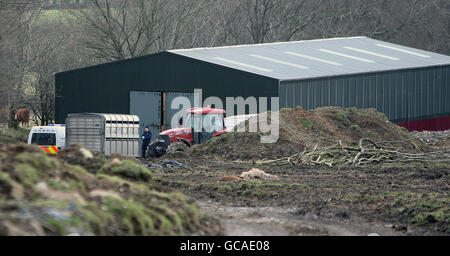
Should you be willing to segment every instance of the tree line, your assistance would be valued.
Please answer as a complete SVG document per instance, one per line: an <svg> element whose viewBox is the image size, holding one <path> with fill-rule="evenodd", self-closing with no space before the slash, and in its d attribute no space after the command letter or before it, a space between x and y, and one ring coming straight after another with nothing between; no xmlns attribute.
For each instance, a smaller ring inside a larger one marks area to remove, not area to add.
<svg viewBox="0 0 450 256"><path fill-rule="evenodd" d="M84 8L88 5L85 4L87 3L86 0L45 0L47 1L43 1L43 9L48 10L56 9L60 9L75 8L73 9L80 8Z"/></svg>
<svg viewBox="0 0 450 256"><path fill-rule="evenodd" d="M25 107L31 110L36 122L44 125L54 121L54 90L54 73L106 62L126 59L171 49L275 42L351 36L363 36L450 55L450 2L446 0L226 0L70 0L52 1L0 0L0 95L0 122L11 121L17 109Z"/></svg>

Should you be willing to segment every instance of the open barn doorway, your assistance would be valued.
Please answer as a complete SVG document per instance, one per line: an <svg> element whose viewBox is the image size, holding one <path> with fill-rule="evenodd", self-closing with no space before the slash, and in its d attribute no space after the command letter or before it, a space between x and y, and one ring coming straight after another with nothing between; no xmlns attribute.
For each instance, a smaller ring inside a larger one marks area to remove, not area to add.
<svg viewBox="0 0 450 256"><path fill-rule="evenodd" d="M180 109L172 109L171 106L172 100L180 96L188 98L193 106L194 102L194 93L178 92L168 92L146 91L130 91L130 114L139 116L140 120L139 134L142 134L145 126L149 126L150 129L153 135L152 142L160 132L171 128L171 119ZM142 140L140 140L139 146L139 150L141 150L141 146Z"/></svg>

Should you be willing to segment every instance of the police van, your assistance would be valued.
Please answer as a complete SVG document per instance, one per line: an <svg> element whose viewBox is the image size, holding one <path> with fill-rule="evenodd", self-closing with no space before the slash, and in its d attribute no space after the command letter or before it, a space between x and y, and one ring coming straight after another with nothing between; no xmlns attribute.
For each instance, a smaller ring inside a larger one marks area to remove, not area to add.
<svg viewBox="0 0 450 256"><path fill-rule="evenodd" d="M39 126L33 126L29 134L28 140L28 144L39 145L41 149L51 154L56 154L65 147L65 125L61 125L55 124L57 125Z"/></svg>

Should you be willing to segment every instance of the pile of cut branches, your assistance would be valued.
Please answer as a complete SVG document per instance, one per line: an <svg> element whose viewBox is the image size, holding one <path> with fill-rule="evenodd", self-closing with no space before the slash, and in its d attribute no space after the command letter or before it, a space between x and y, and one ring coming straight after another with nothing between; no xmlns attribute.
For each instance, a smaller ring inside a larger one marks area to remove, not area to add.
<svg viewBox="0 0 450 256"><path fill-rule="evenodd" d="M361 138L357 146L349 146L343 145L341 141L334 145L322 148L319 148L317 143L309 152L306 148L303 152L291 156L273 160L265 161L259 161L258 164L297 165L325 165L331 167L360 166L385 162L404 162L419 161L423 162L430 161L448 161L450 158L450 150L426 153L411 153L401 152L400 149L375 142L367 138Z"/></svg>

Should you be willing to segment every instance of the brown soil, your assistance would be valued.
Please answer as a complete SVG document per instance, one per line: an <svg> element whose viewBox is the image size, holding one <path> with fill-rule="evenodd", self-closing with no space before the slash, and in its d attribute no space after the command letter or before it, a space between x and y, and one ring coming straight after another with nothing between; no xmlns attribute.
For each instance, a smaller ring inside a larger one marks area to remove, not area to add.
<svg viewBox="0 0 450 256"><path fill-rule="evenodd" d="M289 156L303 151L306 147L311 148L315 146L327 146L337 143L340 139L343 144L349 145L356 144L362 138L369 138L375 141L392 147L396 147L403 151L412 152L428 151L429 147L419 140L412 137L407 130L396 125L389 121L385 115L373 109L366 109L358 110L353 108L345 109L337 107L325 107L305 112L302 108L290 109L281 109L280 114L280 136L278 142L271 144L260 144L261 133L233 132L214 138L206 143L191 147L188 151L188 155L195 156L211 155L230 160L273 159ZM257 118L253 118L246 122L248 127L248 122L255 122Z"/></svg>
<svg viewBox="0 0 450 256"><path fill-rule="evenodd" d="M300 108L293 110L283 109L280 113L280 138L275 144L261 144L259 137L262 133L244 133L232 132L215 138L204 144L193 146L184 154L147 160L151 163L158 164L167 159L174 159L189 166L189 170L172 168L154 170L154 181L166 187L177 189L203 203L205 211L213 215L224 214L221 221L227 234L238 234L231 229L247 234L269 234L273 225L280 227L278 234L335 234L336 229L343 234L362 234L370 230L387 235L450 235L450 193L450 159L443 158L435 161L428 161L426 156L415 160L381 162L359 167L333 167L297 165L293 166L280 161L257 161L264 159L275 159L299 153L306 149L310 150L317 145L323 147L336 144L339 140L345 145L352 145L359 142L360 138L368 138L379 145L405 153L416 153L432 155L431 151L439 151L444 149L429 145L413 137L404 129L388 121L384 115L373 109L358 110L327 107L305 112ZM254 179L235 179L254 167L279 178L274 180ZM316 222L321 223L334 223L332 227L324 225L305 231L304 227ZM281 217L277 214L271 215L266 212L267 206L277 213L285 210L290 213ZM229 212L244 211L243 217L232 217L224 216ZM247 211L261 217L255 218L248 216ZM266 223L263 219L274 219L278 221ZM260 222L268 226L266 231L261 228ZM248 223L248 219L256 219L254 225ZM350 232L345 227L359 227ZM292 226L291 231L283 227Z"/></svg>
<svg viewBox="0 0 450 256"><path fill-rule="evenodd" d="M288 219L305 220L311 219L325 222L330 221L339 223L343 226L363 226L368 223L389 227L392 231L404 235L450 235L450 193L450 172L449 168L450 162L436 164L415 162L399 164L389 164L355 168L320 168L265 165L256 165L250 161L242 161L236 162L207 157L176 159L189 166L191 170L172 169L154 170L154 181L164 186L178 190L202 202L218 203L223 208L244 207L254 209L274 207L278 209L288 209L291 213ZM255 167L276 176L280 179L271 181L259 179L245 180L227 178L236 176ZM157 163L162 160L151 160ZM330 234L324 231L319 234ZM389 231L383 234L390 235Z"/></svg>
<svg viewBox="0 0 450 256"><path fill-rule="evenodd" d="M61 151L57 156L60 159L64 161L69 164L75 165L79 165L86 169L87 171L96 173L108 160L108 158L102 154L97 152L92 152L94 156L94 159L86 159L80 151L81 146L77 145L73 145Z"/></svg>

